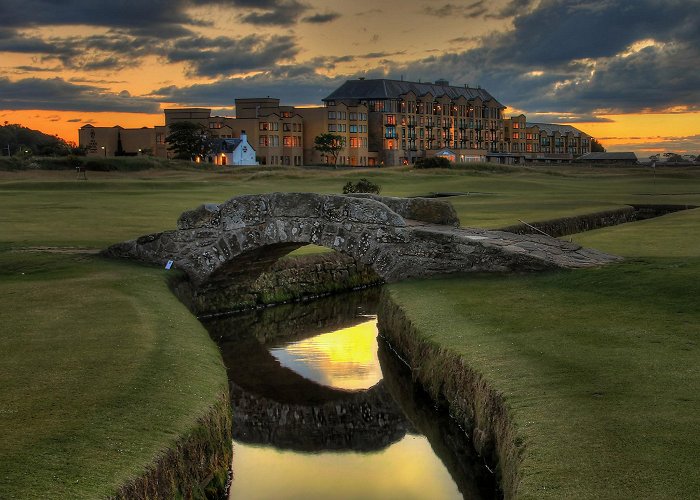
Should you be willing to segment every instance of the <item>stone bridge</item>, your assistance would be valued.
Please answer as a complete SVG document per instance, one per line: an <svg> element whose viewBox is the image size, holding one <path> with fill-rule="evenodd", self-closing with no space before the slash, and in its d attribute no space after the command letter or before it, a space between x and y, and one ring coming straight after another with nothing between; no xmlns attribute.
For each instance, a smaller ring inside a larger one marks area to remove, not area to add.
<svg viewBox="0 0 700 500"><path fill-rule="evenodd" d="M254 278L285 254L307 244L324 246L348 255L369 266L387 282L451 272L522 271L595 266L617 260L614 256L542 235L522 235L499 231L457 227L459 222L453 207L444 201L421 198L404 199L366 195L326 195L306 193L274 193L269 194L237 196L219 205L207 204L181 214L175 230L153 234L111 246L103 253L108 256L130 258L161 265L173 259L175 267L184 271L196 288L229 281Z"/></svg>
<svg viewBox="0 0 700 500"><path fill-rule="evenodd" d="M379 451L400 440L413 429L382 381L364 390L345 390L317 383L284 366L270 352L271 347L294 340L300 340L333 330L353 326L368 320L357 311L373 298L375 307L378 295L375 291L367 291L351 298L327 297L303 308L285 305L210 319L204 323L212 338L216 339L226 367L229 380L229 392L232 405L232 431L234 439L251 444L273 445L279 448L306 452L319 451Z"/></svg>

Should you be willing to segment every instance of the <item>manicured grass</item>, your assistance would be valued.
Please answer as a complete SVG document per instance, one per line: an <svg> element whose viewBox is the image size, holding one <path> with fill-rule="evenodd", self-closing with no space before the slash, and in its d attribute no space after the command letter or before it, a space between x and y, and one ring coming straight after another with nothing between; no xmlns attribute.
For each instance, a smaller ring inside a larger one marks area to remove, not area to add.
<svg viewBox="0 0 700 500"><path fill-rule="evenodd" d="M282 191L339 193L346 181L366 177L381 185L385 195L410 196L452 190L471 194L448 199L456 206L463 225L490 227L597 211L627 203L700 203L699 174L688 170L658 170L656 181L644 170L574 168L435 171L414 171L406 168L341 170L253 168L196 171L178 166L178 170L151 170L132 172L88 172L88 181L76 181L74 171L0 172L0 313L2 317L0 379L0 498L92 498L106 495L141 470L191 426L225 386L225 375L216 351L201 327L166 289L164 271L105 260L77 250L102 248L112 243L174 227L179 213L205 202L221 202L237 194ZM613 481L627 464L629 483L657 494L673 477L675 493L698 482L686 467L694 461L687 451L698 444L684 427L697 426L697 398L681 391L698 392L697 372L684 364L692 357L697 367L697 348L680 340L697 341L697 312L691 307L697 294L698 255L683 249L700 247L691 237L699 221L686 212L647 222L576 236L576 241L634 258L620 265L603 269L536 276L464 277L402 285L396 288L444 344L486 367L505 393L519 397L516 416L528 435L532 459L528 485L556 484L576 497L580 491L601 493L597 485ZM594 472L602 477L592 487L587 481ZM574 451L580 455L575 461L561 459ZM603 396L588 401L588 394L602 391ZM659 238L648 241L649 230ZM686 377L685 386L673 377ZM679 447L670 454L669 442ZM528 381L541 385L533 391Z"/></svg>
<svg viewBox="0 0 700 500"><path fill-rule="evenodd" d="M391 293L428 340L460 354L468 364L484 374L491 385L504 395L512 418L525 447L520 493L523 498L696 498L700 488L700 432L700 306L700 209L578 235L574 240L629 257L626 262L597 269L530 275L452 277L391 285Z"/></svg>
<svg viewBox="0 0 700 500"><path fill-rule="evenodd" d="M165 449L196 428L197 419L204 416L217 396L227 389L225 372L217 350L198 321L169 292L162 271L107 261L93 256L9 250L0 251L0 292L2 312L0 379L3 385L0 394L0 498L99 498L113 494L120 485L144 472Z"/></svg>

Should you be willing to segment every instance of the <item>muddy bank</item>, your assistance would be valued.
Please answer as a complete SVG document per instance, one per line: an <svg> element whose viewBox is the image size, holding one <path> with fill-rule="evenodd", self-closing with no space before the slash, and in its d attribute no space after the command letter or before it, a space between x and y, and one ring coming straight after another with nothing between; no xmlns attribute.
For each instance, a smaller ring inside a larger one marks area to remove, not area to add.
<svg viewBox="0 0 700 500"><path fill-rule="evenodd" d="M120 487L112 498L121 500L132 499L162 498L217 499L225 497L232 459L231 434L231 416L228 392L220 394L207 414L199 419L196 426L186 435L181 437L174 445L155 459L153 464L144 474Z"/></svg>
<svg viewBox="0 0 700 500"><path fill-rule="evenodd" d="M505 498L517 498L520 460L523 447L510 420L503 398L498 392L488 385L481 375L467 366L459 356L427 340L421 332L415 328L404 312L393 300L390 292L385 288L381 294L378 316L379 331L411 368L415 380L423 386L434 401L448 408L450 413L471 437L476 450L496 473Z"/></svg>
<svg viewBox="0 0 700 500"><path fill-rule="evenodd" d="M207 316L289 302L311 299L345 291L364 288L382 283L381 278L370 268L341 253L331 252L281 259L274 263L270 269L262 273L252 281L241 280L212 287L194 289L185 278L175 280L170 284L175 294L189 309L199 316Z"/></svg>
<svg viewBox="0 0 700 500"><path fill-rule="evenodd" d="M659 205L637 204L621 207L621 208L576 216L532 222L527 221L523 223L500 228L500 230L519 234L533 234L544 233L553 237L559 237L611 226L648 219L683 210L698 208L690 205Z"/></svg>

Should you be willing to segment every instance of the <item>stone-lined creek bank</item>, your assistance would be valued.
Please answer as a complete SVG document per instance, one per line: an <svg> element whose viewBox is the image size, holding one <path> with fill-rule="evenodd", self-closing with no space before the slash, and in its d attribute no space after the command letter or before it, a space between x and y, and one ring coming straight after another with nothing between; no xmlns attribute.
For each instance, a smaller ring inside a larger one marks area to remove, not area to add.
<svg viewBox="0 0 700 500"><path fill-rule="evenodd" d="M300 303L288 304L207 319L203 322L220 347L228 371L231 403L234 446L232 498L247 498L254 494L256 498L500 498L495 477L474 450L470 433L448 414L445 407L436 410L434 402L413 379L411 373L389 344L377 336L376 311L381 289L374 288Z"/></svg>

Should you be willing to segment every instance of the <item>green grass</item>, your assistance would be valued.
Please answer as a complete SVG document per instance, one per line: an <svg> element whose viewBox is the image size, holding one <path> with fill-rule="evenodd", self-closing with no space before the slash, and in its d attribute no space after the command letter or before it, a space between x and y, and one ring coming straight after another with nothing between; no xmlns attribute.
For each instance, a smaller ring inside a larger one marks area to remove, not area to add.
<svg viewBox="0 0 700 500"><path fill-rule="evenodd" d="M343 170L262 168L145 170L131 164L121 172L88 172L89 181L77 181L73 171L0 171L0 313L2 317L0 379L0 498L93 498L105 495L141 470L191 426L225 385L225 375L215 348L200 325L168 291L163 270L107 261L81 251L175 227L178 214L205 202L221 202L237 194L282 191L340 193L345 182L365 177L383 186L382 195L411 196L441 191L466 192L470 195L451 198L464 225L491 227L597 211L627 203L700 203L697 171L658 168L656 181L643 169L548 168L544 169L417 171L405 168ZM666 488L677 497L697 486L695 450L698 407L697 342L698 249L696 212L683 212L658 219L575 236L575 241L630 257L626 263L598 270L511 277L463 277L400 285L395 290L440 340L486 370L497 388L508 395L528 442L528 486L555 485L568 496L633 492L638 496L655 496ZM612 493L599 489L608 482Z"/></svg>
<svg viewBox="0 0 700 500"><path fill-rule="evenodd" d="M700 231L700 209L578 235L574 240L629 257L626 262L597 269L530 275L455 277L391 285L392 294L428 341L458 353L487 378L493 387L504 395L514 423L525 444L521 490L522 498L696 498L700 487L700 433L700 357L698 347L700 340Z"/></svg>
<svg viewBox="0 0 700 500"><path fill-rule="evenodd" d="M162 271L106 261L93 256L6 251L0 252L0 292L3 324L0 335L3 350L0 377L2 388L0 395L0 498L96 498L111 495L123 482L142 473L166 448L195 428L197 419L206 415L216 396L226 389L225 373L216 348L196 319L189 314L168 290Z"/></svg>

